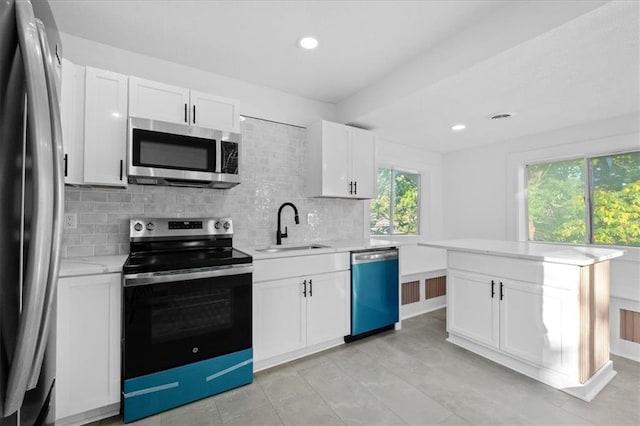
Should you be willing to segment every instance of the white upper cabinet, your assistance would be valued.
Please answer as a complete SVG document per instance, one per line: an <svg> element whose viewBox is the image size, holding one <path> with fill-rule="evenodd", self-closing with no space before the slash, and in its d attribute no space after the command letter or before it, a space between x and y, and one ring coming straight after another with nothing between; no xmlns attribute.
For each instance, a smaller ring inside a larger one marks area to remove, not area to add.
<svg viewBox="0 0 640 426"><path fill-rule="evenodd" d="M129 112L131 116L176 123L187 124L195 126L239 133L239 118L238 101L201 92L135 77L129 77Z"/></svg>
<svg viewBox="0 0 640 426"><path fill-rule="evenodd" d="M178 87L134 77L130 77L129 82L129 114L132 116L175 123L180 123L187 124L189 120L189 106L190 102L188 89Z"/></svg>
<svg viewBox="0 0 640 426"><path fill-rule="evenodd" d="M226 98L192 90L190 91L191 109L191 124L197 126L238 133L240 132L239 125L239 104L237 100Z"/></svg>
<svg viewBox="0 0 640 426"><path fill-rule="evenodd" d="M74 64L63 58L62 63L60 104L64 157L64 178L66 184L83 184L84 145L84 100L85 68Z"/></svg>
<svg viewBox="0 0 640 426"><path fill-rule="evenodd" d="M375 135L368 131L354 128L350 128L350 150L351 148L350 158L351 178L354 183L353 193L355 198L363 198L370 199L376 197L376 176L375 153Z"/></svg>
<svg viewBox="0 0 640 426"><path fill-rule="evenodd" d="M125 172L126 146L127 90L127 76L99 69L75 65L63 59L61 89L61 114L64 154L65 183L80 185L126 186L127 180Z"/></svg>
<svg viewBox="0 0 640 426"><path fill-rule="evenodd" d="M314 197L325 197L367 199L375 198L375 135L368 131L327 121L322 121L312 124L308 129L308 144L306 165L305 169L306 177L305 183L307 195Z"/></svg>
<svg viewBox="0 0 640 426"><path fill-rule="evenodd" d="M127 85L127 76L108 71L86 67L84 135L84 183L89 184L103 185L126 186L127 179L125 166L126 154Z"/></svg>

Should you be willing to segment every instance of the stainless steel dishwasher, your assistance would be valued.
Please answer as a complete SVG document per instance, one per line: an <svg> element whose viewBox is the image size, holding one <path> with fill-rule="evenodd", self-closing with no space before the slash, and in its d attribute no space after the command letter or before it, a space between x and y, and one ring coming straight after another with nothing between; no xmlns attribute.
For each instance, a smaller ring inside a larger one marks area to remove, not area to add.
<svg viewBox="0 0 640 426"><path fill-rule="evenodd" d="M345 337L346 343L375 333L393 328L395 323L399 321L399 281L398 248L392 248L351 252L351 335Z"/></svg>

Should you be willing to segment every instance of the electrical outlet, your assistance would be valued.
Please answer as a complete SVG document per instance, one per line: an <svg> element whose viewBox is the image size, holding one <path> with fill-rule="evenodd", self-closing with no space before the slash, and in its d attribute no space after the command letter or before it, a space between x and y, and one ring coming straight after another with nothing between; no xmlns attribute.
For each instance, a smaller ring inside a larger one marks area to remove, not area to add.
<svg viewBox="0 0 640 426"><path fill-rule="evenodd" d="M316 226L318 223L318 217L316 213L308 213L307 216L307 224L311 226Z"/></svg>
<svg viewBox="0 0 640 426"><path fill-rule="evenodd" d="M66 213L64 216L64 228L67 229L76 229L77 227L77 215L72 213Z"/></svg>

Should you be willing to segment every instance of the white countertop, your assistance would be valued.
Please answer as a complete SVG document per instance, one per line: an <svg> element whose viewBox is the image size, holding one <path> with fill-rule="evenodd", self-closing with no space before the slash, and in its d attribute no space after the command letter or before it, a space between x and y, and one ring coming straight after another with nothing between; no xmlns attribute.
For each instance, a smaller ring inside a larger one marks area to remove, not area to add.
<svg viewBox="0 0 640 426"><path fill-rule="evenodd" d="M417 243L421 246L493 255L556 263L584 266L619 257L625 254L623 250L574 245L570 245L496 240L474 239L456 239L425 242Z"/></svg>
<svg viewBox="0 0 640 426"><path fill-rule="evenodd" d="M74 258L65 258L61 259L60 271L59 276L64 277L99 274L110 273L118 273L122 272L122 267L128 255L113 255L111 256L101 256Z"/></svg>
<svg viewBox="0 0 640 426"><path fill-rule="evenodd" d="M360 250L393 247L400 247L399 243L391 241L386 241L374 239L368 240L356 240L334 241L306 242L288 244L284 244L280 246L270 246L273 247L282 247L282 248L303 246L315 244L327 247L312 249L288 250L271 253L258 251L262 248L236 247L240 250L252 256L254 260L258 260L287 257L324 254L330 253L345 252Z"/></svg>
<svg viewBox="0 0 640 426"><path fill-rule="evenodd" d="M282 247L316 244L326 246L326 248L299 250L294 250L272 253L267 253L258 251L254 248L236 247L240 250L252 256L256 260L286 257L323 254L375 248L395 247L399 247L399 243L372 239L368 241L333 241L313 243L300 243L288 245L282 245ZM72 258L63 258L61 261L59 277L64 277L122 272L123 265L128 255L114 255L112 256L103 256Z"/></svg>

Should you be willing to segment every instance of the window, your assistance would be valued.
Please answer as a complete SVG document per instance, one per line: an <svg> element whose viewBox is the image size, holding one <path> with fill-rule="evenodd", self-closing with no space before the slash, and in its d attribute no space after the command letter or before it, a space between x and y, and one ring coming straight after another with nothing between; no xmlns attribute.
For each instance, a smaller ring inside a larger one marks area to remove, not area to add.
<svg viewBox="0 0 640 426"><path fill-rule="evenodd" d="M370 202L370 215L371 219L370 226L372 235L378 235L419 234L419 209L420 175L416 173L389 168L380 167L377 174L377 197Z"/></svg>
<svg viewBox="0 0 640 426"><path fill-rule="evenodd" d="M540 241L632 246L640 246L640 151L588 158L527 165L528 209L528 239L532 241Z"/></svg>

